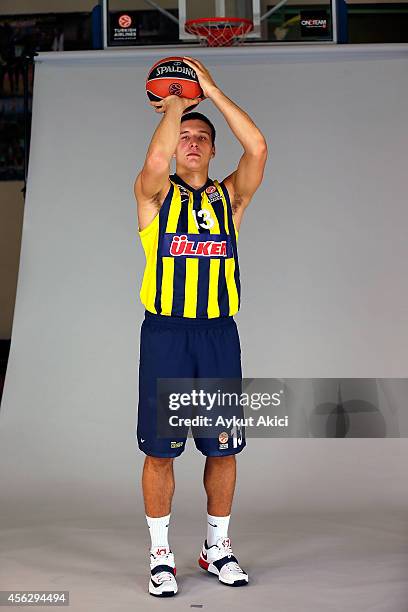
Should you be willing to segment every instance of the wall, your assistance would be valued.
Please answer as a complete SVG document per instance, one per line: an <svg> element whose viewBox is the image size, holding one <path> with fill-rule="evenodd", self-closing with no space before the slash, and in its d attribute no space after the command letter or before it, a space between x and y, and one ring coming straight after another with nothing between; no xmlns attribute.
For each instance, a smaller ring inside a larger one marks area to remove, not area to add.
<svg viewBox="0 0 408 612"><path fill-rule="evenodd" d="M135 452L139 340L143 308L138 297L145 260L137 233L136 207L131 187L159 117L149 108L141 82L155 57L155 49L125 52L48 54L40 58L35 84L31 157L14 327L2 409L0 479L4 484L10 516L17 505L30 514L25 498L37 496L42 515L80 511L85 498L94 511L132 512L126 471L139 469L142 456ZM405 101L408 95L406 46L347 46L331 47L196 50L224 91L250 114L268 139L269 155L264 182L245 213L239 235L242 306L236 318L241 336L244 375L248 377L301 378L389 378L406 376L408 351L406 263L408 257L405 154L408 130ZM248 473L248 490L238 503L250 506L256 496L261 507L342 510L359 507L401 506L407 503L405 440L311 440L250 441L252 452L242 455L241 464ZM236 166L242 151L216 107L206 99L199 108L216 123L218 150L210 174L221 179ZM189 484L188 509L198 510L196 473L187 461L177 466ZM263 490L249 474L262 474ZM194 455L191 443L186 453Z"/></svg>

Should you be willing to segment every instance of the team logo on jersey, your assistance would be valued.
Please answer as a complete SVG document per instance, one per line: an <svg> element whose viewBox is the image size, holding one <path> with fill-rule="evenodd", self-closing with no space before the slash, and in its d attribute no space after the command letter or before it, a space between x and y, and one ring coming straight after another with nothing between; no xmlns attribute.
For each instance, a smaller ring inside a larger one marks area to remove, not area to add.
<svg viewBox="0 0 408 612"><path fill-rule="evenodd" d="M207 194L211 194L217 191L216 187L214 185L210 185L212 186L207 187L205 191L206 191Z"/></svg>
<svg viewBox="0 0 408 612"><path fill-rule="evenodd" d="M168 233L163 236L161 251L161 256L180 257L221 258L229 258L233 257L232 246L230 236L223 234L174 234Z"/></svg>
<svg viewBox="0 0 408 612"><path fill-rule="evenodd" d="M183 186L179 185L181 203L184 204L189 201L190 192Z"/></svg>

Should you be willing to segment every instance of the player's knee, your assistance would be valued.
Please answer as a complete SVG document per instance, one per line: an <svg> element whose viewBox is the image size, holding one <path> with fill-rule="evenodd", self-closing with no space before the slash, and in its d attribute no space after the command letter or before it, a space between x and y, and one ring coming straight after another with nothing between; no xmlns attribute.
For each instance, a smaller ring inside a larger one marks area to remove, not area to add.
<svg viewBox="0 0 408 612"><path fill-rule="evenodd" d="M173 457L162 457L146 456L146 462L152 469L159 470L163 470L171 468L173 463L174 459Z"/></svg>
<svg viewBox="0 0 408 612"><path fill-rule="evenodd" d="M207 458L208 461L217 464L230 463L234 463L236 460L236 454L231 454L229 455L216 456L214 455L208 455Z"/></svg>

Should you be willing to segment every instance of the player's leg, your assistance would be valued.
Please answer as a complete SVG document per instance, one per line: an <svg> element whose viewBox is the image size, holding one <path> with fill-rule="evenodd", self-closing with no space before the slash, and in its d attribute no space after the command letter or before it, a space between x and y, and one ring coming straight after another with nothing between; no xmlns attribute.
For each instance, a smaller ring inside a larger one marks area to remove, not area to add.
<svg viewBox="0 0 408 612"><path fill-rule="evenodd" d="M239 565L232 551L228 530L236 480L236 454L242 451L246 444L244 428L232 427L228 429L223 425L214 428L209 438L195 438L196 447L207 457L204 472L204 485L207 495L207 537L203 545L199 560L200 567L218 576L221 582L230 586L242 586L248 584L248 575ZM235 322L231 319L224 322L216 322L214 326L202 331L199 343L200 351L198 374L200 378L231 379L235 382L228 386L228 391L235 390L239 394L241 389L242 369L239 337ZM216 416L243 418L243 412L240 405L217 408Z"/></svg>
<svg viewBox="0 0 408 612"><path fill-rule="evenodd" d="M190 375L186 366L186 357L185 342L182 331L179 333L177 327L169 325L159 317L147 316L142 326L141 335L139 377L139 403L137 433L139 448L146 454L142 477L142 484L146 515L151 538L150 559L151 574L149 584L149 592L156 596L169 596L177 594L176 572L174 556L168 541L168 532L174 486L173 459L183 453L187 432L181 432L178 438L170 439L158 437L157 378L176 378Z"/></svg>
<svg viewBox="0 0 408 612"><path fill-rule="evenodd" d="M205 464L203 481L205 490L207 495L207 511L209 515L222 516L230 516L232 505L236 481L236 459L235 455L227 455L229 456L217 457L207 456Z"/></svg>
<svg viewBox="0 0 408 612"><path fill-rule="evenodd" d="M146 456L144 463L142 475L142 483L145 511L147 516L152 517L160 517L170 514L172 500L175 488L174 472L173 467L174 458L166 458ZM158 543L163 545L163 542Z"/></svg>
<svg viewBox="0 0 408 612"><path fill-rule="evenodd" d="M146 456L142 476L142 482L146 519L148 524L151 541L150 554L150 566L151 574L149 582L149 594L162 597L175 595L178 589L175 577L176 571L174 555L169 545L168 538L168 531L171 513L171 505L175 487L173 467L174 458L167 458Z"/></svg>

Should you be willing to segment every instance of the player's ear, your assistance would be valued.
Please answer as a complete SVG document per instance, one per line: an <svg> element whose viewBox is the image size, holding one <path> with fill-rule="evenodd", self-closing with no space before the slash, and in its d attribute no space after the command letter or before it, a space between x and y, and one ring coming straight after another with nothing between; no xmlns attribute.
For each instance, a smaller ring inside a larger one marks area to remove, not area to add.
<svg viewBox="0 0 408 612"><path fill-rule="evenodd" d="M212 157L215 157L216 152L215 145L213 145L212 152Z"/></svg>

